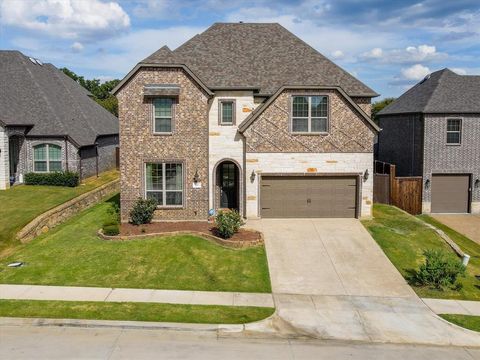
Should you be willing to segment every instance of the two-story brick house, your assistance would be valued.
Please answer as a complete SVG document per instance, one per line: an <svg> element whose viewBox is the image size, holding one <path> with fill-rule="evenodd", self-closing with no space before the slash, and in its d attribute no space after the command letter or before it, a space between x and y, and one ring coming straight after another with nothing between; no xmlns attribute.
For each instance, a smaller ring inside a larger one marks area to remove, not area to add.
<svg viewBox="0 0 480 360"><path fill-rule="evenodd" d="M373 150L373 140L379 128L370 119L370 102L376 93L278 24L217 23L172 51L165 46L136 65L114 90L119 100L121 191L122 220L126 221L132 205L140 197L155 198L159 204L155 216L156 220L205 220L210 212L222 208L235 208L246 218L269 217L358 217L371 215Z"/></svg>
<svg viewBox="0 0 480 360"><path fill-rule="evenodd" d="M478 99L480 92L480 76L459 75L448 69L433 72L401 96L395 101L378 113L379 125L382 130L379 134L378 147L378 160L396 164L398 176L423 176L422 208L425 213L480 213L480 103Z"/></svg>

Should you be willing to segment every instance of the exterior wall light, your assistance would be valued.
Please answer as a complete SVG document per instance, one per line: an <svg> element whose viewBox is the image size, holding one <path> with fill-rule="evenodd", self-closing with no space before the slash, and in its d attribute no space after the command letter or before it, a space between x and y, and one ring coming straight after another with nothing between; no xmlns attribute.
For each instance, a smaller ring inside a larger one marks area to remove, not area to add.
<svg viewBox="0 0 480 360"><path fill-rule="evenodd" d="M367 181L369 177L369 174L368 169L366 169L363 176L364 181Z"/></svg>
<svg viewBox="0 0 480 360"><path fill-rule="evenodd" d="M425 181L425 189L429 189L430 187L430 181L431 180L427 179Z"/></svg>
<svg viewBox="0 0 480 360"><path fill-rule="evenodd" d="M198 171L197 169L194 175L193 180L194 183L198 183L200 180L199 173L198 175Z"/></svg>
<svg viewBox="0 0 480 360"><path fill-rule="evenodd" d="M477 178L474 183L474 187L478 189L480 186L480 179Z"/></svg>
<svg viewBox="0 0 480 360"><path fill-rule="evenodd" d="M253 169L252 172L250 176L250 181L253 183L255 181L256 175Z"/></svg>

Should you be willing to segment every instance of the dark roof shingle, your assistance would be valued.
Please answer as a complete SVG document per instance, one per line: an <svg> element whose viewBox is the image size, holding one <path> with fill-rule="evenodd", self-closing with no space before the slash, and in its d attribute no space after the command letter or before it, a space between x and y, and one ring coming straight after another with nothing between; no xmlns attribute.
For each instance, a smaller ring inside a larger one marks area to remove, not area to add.
<svg viewBox="0 0 480 360"><path fill-rule="evenodd" d="M480 92L480 76L475 76L459 75L446 68L432 73L414 86L389 105L380 111L377 116L407 113L480 113L480 103L477 96Z"/></svg>
<svg viewBox="0 0 480 360"><path fill-rule="evenodd" d="M262 94L272 95L278 88L285 85L336 86L341 87L349 96L358 96L373 97L378 95L371 89L347 72L336 65L303 41L277 23L216 23L202 33L195 36L173 51L165 46L142 61L140 64L184 64L211 89L225 89L256 88Z"/></svg>
<svg viewBox="0 0 480 360"><path fill-rule="evenodd" d="M0 51L0 81L2 89L0 93L0 122L6 125L34 125L27 135L32 136L68 136L79 146L91 145L95 143L97 136L103 135L118 134L118 119L99 105L87 95L90 93L51 64L38 65L33 63L29 58L17 51Z"/></svg>

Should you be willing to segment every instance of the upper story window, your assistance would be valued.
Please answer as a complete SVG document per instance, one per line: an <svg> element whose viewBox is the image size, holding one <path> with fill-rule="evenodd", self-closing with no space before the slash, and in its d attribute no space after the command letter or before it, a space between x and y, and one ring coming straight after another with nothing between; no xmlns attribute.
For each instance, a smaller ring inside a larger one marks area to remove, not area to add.
<svg viewBox="0 0 480 360"><path fill-rule="evenodd" d="M181 207L183 204L183 167L182 163L146 163L145 180L145 196L147 199L154 198L157 202L158 206L165 207Z"/></svg>
<svg viewBox="0 0 480 360"><path fill-rule="evenodd" d="M57 145L49 144L41 144L33 147L34 151L34 172L53 172L62 170L62 160L61 147Z"/></svg>
<svg viewBox="0 0 480 360"><path fill-rule="evenodd" d="M462 144L461 143L462 119L447 119L447 144L456 145Z"/></svg>
<svg viewBox="0 0 480 360"><path fill-rule="evenodd" d="M235 100L219 100L219 124L222 125L234 125L235 123Z"/></svg>
<svg viewBox="0 0 480 360"><path fill-rule="evenodd" d="M156 98L153 100L154 114L154 120L153 129L154 133L172 133L173 125L173 111L174 99L172 98L167 97L163 98Z"/></svg>
<svg viewBox="0 0 480 360"><path fill-rule="evenodd" d="M316 96L292 96L292 112L291 116L292 120L291 129L293 133L324 133L328 131L328 96Z"/></svg>

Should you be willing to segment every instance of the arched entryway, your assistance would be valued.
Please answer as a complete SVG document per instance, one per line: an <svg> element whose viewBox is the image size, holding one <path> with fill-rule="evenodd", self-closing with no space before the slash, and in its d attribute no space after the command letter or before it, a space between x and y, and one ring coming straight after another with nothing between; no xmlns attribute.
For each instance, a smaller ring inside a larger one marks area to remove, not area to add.
<svg viewBox="0 0 480 360"><path fill-rule="evenodd" d="M240 168L237 162L228 159L218 162L214 170L215 185L214 194L214 204L216 209L227 208L236 210L241 212L241 183Z"/></svg>

